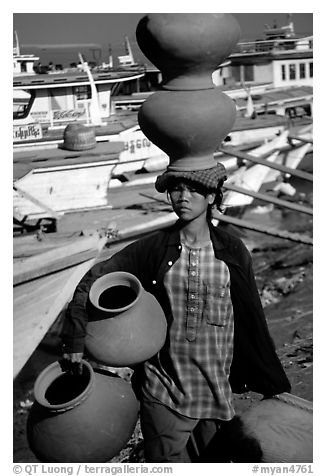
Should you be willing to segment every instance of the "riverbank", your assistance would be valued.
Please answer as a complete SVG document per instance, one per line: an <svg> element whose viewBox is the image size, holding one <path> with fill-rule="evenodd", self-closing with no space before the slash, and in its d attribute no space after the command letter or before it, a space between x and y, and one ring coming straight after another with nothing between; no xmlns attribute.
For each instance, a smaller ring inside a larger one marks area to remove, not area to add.
<svg viewBox="0 0 326 476"><path fill-rule="evenodd" d="M273 338L280 358L292 385L292 394L313 401L312 374L313 367L312 344L312 309L313 263L312 246L299 244L283 239L271 237L255 232L245 232L234 228L234 232L239 233L249 248L252 254L257 283L270 331ZM14 431L13 462L38 462L28 447L25 429L27 415L33 399L33 386L36 376L51 362L57 360L58 356L54 350L41 345L34 353L31 359L14 382L13 414ZM312 217L295 212L282 210L259 203L255 203L253 208L246 213L246 219L250 219L258 223L267 224L292 232L299 232L312 236ZM121 462L143 462L141 433L138 425L127 447L112 461ZM164 214L164 206L148 200L145 204L138 203L129 208L131 215L140 210L147 216L158 211ZM262 397L251 392L241 396L235 396L235 409L240 413ZM304 191L305 184L297 181L296 186L298 193L305 202L312 202L311 191ZM123 375L128 379L128 371ZM106 222L109 218L106 213Z"/></svg>

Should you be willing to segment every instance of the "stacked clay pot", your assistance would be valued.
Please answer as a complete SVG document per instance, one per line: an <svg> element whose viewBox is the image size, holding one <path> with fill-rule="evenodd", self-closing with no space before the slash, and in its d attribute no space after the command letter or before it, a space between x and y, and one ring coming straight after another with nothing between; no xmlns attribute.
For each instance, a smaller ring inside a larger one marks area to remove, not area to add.
<svg viewBox="0 0 326 476"><path fill-rule="evenodd" d="M234 17L228 14L188 13L168 13L158 14L154 13L146 16L140 20L136 31L138 44L145 55L162 73L162 89L150 96L143 104L138 115L139 124L145 135L168 155L170 159L169 170L200 170L214 167L216 163L213 154L224 138L228 135L234 123L236 110L234 103L230 98L216 88L212 80L212 74L232 51L240 36L240 29Z"/></svg>
<svg viewBox="0 0 326 476"><path fill-rule="evenodd" d="M132 367L148 359L158 352L165 342L167 325L163 310L154 296L144 290L139 280L132 274L125 272L113 272L96 279L91 288L89 294L88 314L89 318L85 343L87 350L93 359L107 365L115 367Z"/></svg>
<svg viewBox="0 0 326 476"><path fill-rule="evenodd" d="M44 369L35 382L34 389L35 401L31 409L27 422L27 436L30 448L41 462L58 463L67 463L88 462L99 463L109 461L126 445L134 430L138 416L139 405L130 384L114 374L100 370L94 371L88 361L82 361L83 372L81 376L74 376L63 370L59 362L55 362Z"/></svg>

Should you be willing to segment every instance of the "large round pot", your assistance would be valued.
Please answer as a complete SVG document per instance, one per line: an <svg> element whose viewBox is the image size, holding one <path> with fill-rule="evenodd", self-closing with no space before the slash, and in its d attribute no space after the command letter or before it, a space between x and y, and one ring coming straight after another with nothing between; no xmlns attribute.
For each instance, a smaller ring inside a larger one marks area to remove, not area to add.
<svg viewBox="0 0 326 476"><path fill-rule="evenodd" d="M39 460L43 462L68 463L79 462L106 462L113 458L126 444L131 436L137 422L139 405L130 385L118 376L104 371L94 371L87 361L82 361L83 371L81 376L73 376L63 370L59 362L49 365L38 377L34 386L35 401L28 416L27 425L27 437L31 449Z"/></svg>
<svg viewBox="0 0 326 476"><path fill-rule="evenodd" d="M64 141L60 148L66 149L72 151L82 151L91 149L95 148L96 144L96 138L94 128L86 127L85 125L72 123L67 126L64 131Z"/></svg>
<svg viewBox="0 0 326 476"><path fill-rule="evenodd" d="M147 58L162 72L163 80L163 87L182 90L189 89L203 89L212 87L212 73L232 51L240 36L240 29L237 21L232 15L224 13L151 13L142 18L138 24L136 34L139 46Z"/></svg>
<svg viewBox="0 0 326 476"><path fill-rule="evenodd" d="M88 307L89 319L85 344L88 351L94 359L109 366L118 367L134 366L148 359L158 352L165 342L167 325L164 313L160 305L154 296L144 290L139 280L132 274L120 271L107 274L101 277L94 282L90 290Z"/></svg>
<svg viewBox="0 0 326 476"><path fill-rule="evenodd" d="M241 419L244 426L245 434L254 438L259 442L262 452L262 462L271 463L308 463L313 461L313 418L312 403L299 397L285 393L276 398L263 400L241 415Z"/></svg>
<svg viewBox="0 0 326 476"><path fill-rule="evenodd" d="M213 155L217 148L226 137L232 128L236 117L236 108L232 99L216 89L188 91L159 91L150 96L143 104L138 113L138 121L143 132L151 141L168 155L170 159L170 169L178 170L197 170L210 168L217 165Z"/></svg>

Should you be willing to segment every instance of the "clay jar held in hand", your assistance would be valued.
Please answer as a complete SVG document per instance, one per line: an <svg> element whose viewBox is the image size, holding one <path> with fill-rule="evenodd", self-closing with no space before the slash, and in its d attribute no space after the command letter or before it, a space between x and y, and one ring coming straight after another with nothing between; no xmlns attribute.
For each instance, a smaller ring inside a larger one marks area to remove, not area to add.
<svg viewBox="0 0 326 476"><path fill-rule="evenodd" d="M64 371L59 362L49 365L38 377L34 386L35 401L28 416L27 425L27 437L30 448L41 462L56 463L75 463L80 462L98 463L107 462L120 452L132 435L138 418L139 405L130 384L114 374L101 370L93 370L88 362L82 361L83 371L81 376L74 376Z"/></svg>
<svg viewBox="0 0 326 476"><path fill-rule="evenodd" d="M115 367L132 367L148 359L158 352L165 342L167 325L164 313L160 305L154 296L144 290L139 280L132 274L125 272L112 272L101 277L94 282L90 290L88 307L89 321L87 325L87 333L85 341L85 345L92 358L101 363Z"/></svg>
<svg viewBox="0 0 326 476"><path fill-rule="evenodd" d="M163 73L163 87L169 89L187 90L212 88L212 73L232 51L240 36L240 29L237 21L232 15L223 13L151 13L142 18L137 26L136 35L139 46L147 58Z"/></svg>

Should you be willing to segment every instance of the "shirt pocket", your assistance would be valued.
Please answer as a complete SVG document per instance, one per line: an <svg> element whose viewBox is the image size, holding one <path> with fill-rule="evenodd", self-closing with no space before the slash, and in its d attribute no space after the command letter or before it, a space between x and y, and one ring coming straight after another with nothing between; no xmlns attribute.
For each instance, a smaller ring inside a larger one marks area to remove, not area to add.
<svg viewBox="0 0 326 476"><path fill-rule="evenodd" d="M205 296L204 317L208 324L219 326L226 326L228 321L230 305L231 305L230 289L229 282L224 285L217 285L205 284Z"/></svg>

